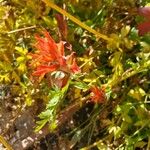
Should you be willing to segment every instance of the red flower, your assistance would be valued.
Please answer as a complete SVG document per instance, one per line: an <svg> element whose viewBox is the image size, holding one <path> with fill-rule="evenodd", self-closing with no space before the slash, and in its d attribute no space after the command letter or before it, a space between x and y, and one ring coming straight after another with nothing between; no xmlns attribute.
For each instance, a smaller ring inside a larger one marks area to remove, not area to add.
<svg viewBox="0 0 150 150"><path fill-rule="evenodd" d="M36 76L40 76L49 72L52 72L56 70L58 66L56 65L54 65L48 66L41 65L37 67L37 70L32 74Z"/></svg>
<svg viewBox="0 0 150 150"><path fill-rule="evenodd" d="M80 71L80 70L76 63L74 55L74 52L67 56L65 56L64 51L64 42L60 41L59 43L55 43L55 42L46 30L42 33L44 34L44 38L43 38L38 35L35 36L35 38L37 42L34 46L38 49L34 52L36 53L29 54L32 56L32 61L31 65L33 65L36 69L35 73L34 71L33 74L33 75L38 76L43 76L48 73L51 72L59 70L69 73L76 73Z"/></svg>
<svg viewBox="0 0 150 150"><path fill-rule="evenodd" d="M105 90L104 89L100 89L96 86L95 86L91 88L91 101L93 101L95 103L104 103L104 102L106 99Z"/></svg>
<svg viewBox="0 0 150 150"><path fill-rule="evenodd" d="M140 15L150 20L150 7L142 7L138 9Z"/></svg>
<svg viewBox="0 0 150 150"><path fill-rule="evenodd" d="M140 23L139 23L137 28L139 31L139 35L143 35L149 32L150 32L150 7L141 7L143 8L139 8L138 13L139 11L139 15L143 16L145 19L145 21Z"/></svg>
<svg viewBox="0 0 150 150"><path fill-rule="evenodd" d="M149 32L150 32L150 21L146 21L148 22L139 23L137 28L138 28L139 32L139 36L140 34L141 36Z"/></svg>

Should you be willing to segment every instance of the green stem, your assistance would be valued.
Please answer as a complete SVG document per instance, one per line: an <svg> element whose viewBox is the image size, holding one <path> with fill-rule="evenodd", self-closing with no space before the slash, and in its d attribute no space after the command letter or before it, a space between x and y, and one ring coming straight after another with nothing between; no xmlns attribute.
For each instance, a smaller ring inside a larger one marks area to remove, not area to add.
<svg viewBox="0 0 150 150"><path fill-rule="evenodd" d="M48 0L42 0L43 2L53 9L57 11L63 15L67 17L72 21L81 27L92 33L99 38L101 38L107 41L110 41L111 38L107 37L106 35L102 34L91 28L76 18L61 8L56 5L52 2Z"/></svg>
<svg viewBox="0 0 150 150"><path fill-rule="evenodd" d="M7 149L8 150L13 150L6 140L0 135L0 141Z"/></svg>
<svg viewBox="0 0 150 150"><path fill-rule="evenodd" d="M130 72L125 72L127 73L122 76L118 77L118 80L115 82L110 83L111 88L112 87L125 80L141 72L145 71L146 68L147 70L150 66L150 60L149 60L146 62L141 66L135 70L131 70Z"/></svg>
<svg viewBox="0 0 150 150"><path fill-rule="evenodd" d="M32 29L36 28L36 25L28 27L26 27L14 30L7 32L8 34L12 34L13 33L22 31L30 29Z"/></svg>

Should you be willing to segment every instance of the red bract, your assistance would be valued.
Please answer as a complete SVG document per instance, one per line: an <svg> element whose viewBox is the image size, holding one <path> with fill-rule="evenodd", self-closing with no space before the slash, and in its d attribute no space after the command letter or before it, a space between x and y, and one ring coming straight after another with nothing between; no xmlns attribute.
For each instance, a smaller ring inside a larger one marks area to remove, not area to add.
<svg viewBox="0 0 150 150"><path fill-rule="evenodd" d="M63 15L57 13L56 15L55 13L55 18L56 18L59 30L62 36L66 39L67 35L67 23L64 17L63 16Z"/></svg>
<svg viewBox="0 0 150 150"><path fill-rule="evenodd" d="M29 54L31 55L33 60L32 61L31 65L35 65L33 66L36 67L36 71L32 73L34 74L32 75L39 76L43 76L48 73L51 72L59 70L69 73L76 73L80 71L80 70L76 63L74 55L74 52L67 56L65 56L64 51L64 42L60 41L59 43L55 43L55 42L46 30L42 33L44 34L44 38L43 38L38 35L35 36L35 38L37 42L34 46L38 49L34 52L36 53Z"/></svg>
<svg viewBox="0 0 150 150"><path fill-rule="evenodd" d="M139 35L143 35L149 32L150 32L150 21L146 21L148 22L139 23L137 29L138 27L139 33Z"/></svg>
<svg viewBox="0 0 150 150"><path fill-rule="evenodd" d="M144 17L146 21L145 21L141 23L139 23L137 28L139 31L139 35L143 35L149 32L150 32L150 7L141 7L143 8L139 8L138 12L140 13L138 14Z"/></svg>
<svg viewBox="0 0 150 150"><path fill-rule="evenodd" d="M38 66L36 71L33 73L33 75L38 76L40 76L49 72L52 72L56 70L58 66L59 65L55 65L47 66L42 65Z"/></svg>
<svg viewBox="0 0 150 150"><path fill-rule="evenodd" d="M138 9L139 15L143 16L148 19L150 20L150 7L142 7Z"/></svg>
<svg viewBox="0 0 150 150"><path fill-rule="evenodd" d="M106 99L105 90L104 89L100 89L96 86L95 86L91 88L91 101L93 101L95 103L104 103L105 99Z"/></svg>

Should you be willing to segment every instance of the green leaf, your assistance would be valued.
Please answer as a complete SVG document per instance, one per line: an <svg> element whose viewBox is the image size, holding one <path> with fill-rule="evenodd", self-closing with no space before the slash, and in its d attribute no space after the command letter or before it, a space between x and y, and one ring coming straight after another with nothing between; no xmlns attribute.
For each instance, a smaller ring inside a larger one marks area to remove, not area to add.
<svg viewBox="0 0 150 150"><path fill-rule="evenodd" d="M89 88L87 84L83 82L73 82L74 87L75 87L79 89L87 90Z"/></svg>
<svg viewBox="0 0 150 150"><path fill-rule="evenodd" d="M135 146L137 148L142 148L140 149L144 148L145 145L146 147L147 143L148 142L140 141L136 143Z"/></svg>
<svg viewBox="0 0 150 150"><path fill-rule="evenodd" d="M57 92L59 93L56 93L50 97L52 98L50 99L48 105L47 103L46 109L49 109L55 107L58 103L61 97L61 93Z"/></svg>
<svg viewBox="0 0 150 150"><path fill-rule="evenodd" d="M130 90L128 94L130 96L135 99L139 100L143 99L141 98L146 95L145 91L141 88L140 87L136 87L136 88Z"/></svg>
<svg viewBox="0 0 150 150"><path fill-rule="evenodd" d="M0 82L4 82L7 83L11 81L10 78L9 73L7 73L3 75L0 75Z"/></svg>
<svg viewBox="0 0 150 150"><path fill-rule="evenodd" d="M108 149L108 146L102 142L98 142L98 144L96 145L98 149L99 150L104 150Z"/></svg>
<svg viewBox="0 0 150 150"><path fill-rule="evenodd" d="M111 34L110 38L111 36L111 40L109 40L107 45L107 49L111 50L115 50L119 48L121 40L120 37L116 34Z"/></svg>
<svg viewBox="0 0 150 150"><path fill-rule="evenodd" d="M16 52L21 55L26 55L28 52L28 50L24 48L20 47L15 47Z"/></svg>
<svg viewBox="0 0 150 150"><path fill-rule="evenodd" d="M111 57L111 58L110 62L111 66L115 67L118 63L119 62L120 62L122 54L120 51L119 52L115 52Z"/></svg>
<svg viewBox="0 0 150 150"><path fill-rule="evenodd" d="M2 71L7 72L8 72L13 70L12 65L9 63L5 61L4 62L0 62L0 68L1 70L0 71L4 70Z"/></svg>
<svg viewBox="0 0 150 150"><path fill-rule="evenodd" d="M25 57L19 56L21 57L19 57L16 59L19 64L25 61Z"/></svg>
<svg viewBox="0 0 150 150"><path fill-rule="evenodd" d="M46 124L48 122L48 118L47 120L45 119L46 120L41 120L36 122L37 124L36 129L35 127L35 132L37 132L43 128Z"/></svg>
<svg viewBox="0 0 150 150"><path fill-rule="evenodd" d="M54 131L57 127L57 124L56 119L54 122L50 123L49 127L50 131Z"/></svg>
<svg viewBox="0 0 150 150"><path fill-rule="evenodd" d="M57 126L56 121L57 115L57 111L61 103L62 103L63 97L67 90L69 85L69 83L64 87L62 88L64 89L60 89L56 88L55 89L50 91L49 95L50 99L47 105L46 104L46 109L37 116L41 119L41 120L37 122L37 124L36 131L37 131L42 128L45 124L49 122L50 124L49 123L49 128L53 131Z"/></svg>
<svg viewBox="0 0 150 150"><path fill-rule="evenodd" d="M80 141L82 137L82 135L83 135L81 130L78 130L74 135L72 138L70 142L70 146L71 148L75 146L73 145L77 145L75 144Z"/></svg>
<svg viewBox="0 0 150 150"><path fill-rule="evenodd" d="M33 101L30 95L28 93L26 96L25 103L28 105L26 106L31 106Z"/></svg>
<svg viewBox="0 0 150 150"><path fill-rule="evenodd" d="M52 110L48 109L44 111L39 114L38 117L41 119L45 119L43 120L47 119L45 120L50 119L50 117L52 114Z"/></svg>
<svg viewBox="0 0 150 150"><path fill-rule="evenodd" d="M124 26L126 27L122 27L121 31L121 35L123 38L127 36L130 30L130 26Z"/></svg>
<svg viewBox="0 0 150 150"><path fill-rule="evenodd" d="M27 68L26 65L27 64L22 63L18 66L18 70L22 72L25 72Z"/></svg>

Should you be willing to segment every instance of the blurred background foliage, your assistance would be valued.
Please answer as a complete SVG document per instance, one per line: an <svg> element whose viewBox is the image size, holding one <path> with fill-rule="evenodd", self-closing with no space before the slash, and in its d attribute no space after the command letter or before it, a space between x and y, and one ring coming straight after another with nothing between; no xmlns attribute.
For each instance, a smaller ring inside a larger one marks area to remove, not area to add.
<svg viewBox="0 0 150 150"><path fill-rule="evenodd" d="M19 110L36 105L40 113L39 130L49 121L50 116L54 122L61 110L70 106L75 102L80 102L80 99L89 94L89 88L91 85L106 86L106 90L107 100L106 104L95 105L91 104L81 105L79 110L73 118L74 124L67 124L69 131L62 133L62 137L67 137L69 142L70 148L77 149L88 150L94 148L102 150L111 149L119 150L150 149L150 87L150 37L148 33L140 37L136 28L138 23L141 19L138 13L138 8L149 4L150 0L58 0L50 0L55 4L64 9L69 13L77 18L90 27L103 34L107 35L112 40L108 41L100 39L91 33L85 30L71 21L65 16L62 21L57 18L58 12L50 8L42 0L0 0L0 91L0 97L1 101L9 102L7 88L10 92L11 98L17 100L14 104ZM34 34L40 34L45 28L57 42L62 40L67 42L68 47L72 45L72 49L76 52L78 63L81 66L82 74L73 78L67 88L63 90L50 88L45 77L39 84L31 74L32 71L29 65L30 58L27 54L34 51L34 45L35 41ZM51 129L56 129L55 124L51 124ZM42 108L36 103L40 101ZM61 103L60 104L60 99L64 99ZM87 109L90 111L83 111ZM59 24L65 24L64 26Z"/></svg>

